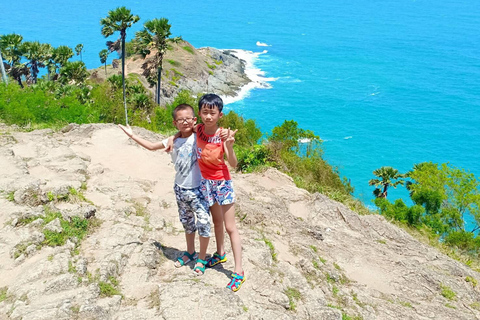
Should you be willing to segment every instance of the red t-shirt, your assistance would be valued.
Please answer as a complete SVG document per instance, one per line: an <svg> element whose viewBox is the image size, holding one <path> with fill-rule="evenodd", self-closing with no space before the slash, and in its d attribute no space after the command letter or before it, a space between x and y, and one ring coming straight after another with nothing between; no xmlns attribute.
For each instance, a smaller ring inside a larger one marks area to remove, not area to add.
<svg viewBox="0 0 480 320"><path fill-rule="evenodd" d="M197 127L197 155L202 177L209 180L232 180L227 166L224 160L224 146L219 134L219 129L214 135L209 135L204 132L204 124L199 124Z"/></svg>

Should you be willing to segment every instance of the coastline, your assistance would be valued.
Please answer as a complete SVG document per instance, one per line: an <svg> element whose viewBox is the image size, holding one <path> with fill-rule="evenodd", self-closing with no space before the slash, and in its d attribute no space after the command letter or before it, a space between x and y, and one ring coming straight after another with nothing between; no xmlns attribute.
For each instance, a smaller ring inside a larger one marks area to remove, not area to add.
<svg viewBox="0 0 480 320"><path fill-rule="evenodd" d="M265 77L265 71L258 68L255 64L261 55L269 53L266 49L261 52L255 52L246 50L238 49L221 49L221 51L229 53L239 59L245 63L244 71L246 75L251 81L243 86L238 90L234 96L222 96L225 105L231 104L235 102L240 101L248 97L251 91L255 89L271 89L272 85L269 83L276 81L278 78L269 77Z"/></svg>
<svg viewBox="0 0 480 320"><path fill-rule="evenodd" d="M267 50L256 52L239 49L218 49L210 47L195 48L186 41L179 45L174 45L172 50L166 53L163 60L161 90L161 105L171 103L181 90L189 90L194 95L212 92L222 96L225 106L249 97L251 91L257 89L268 89L272 88L271 82L276 81L278 78L266 77L264 71L257 67L256 63L261 55L268 54ZM144 59L138 55L128 57L126 63L126 75L135 75L153 97L155 93L155 86L151 86L143 74L142 65L153 57L152 53ZM114 74L119 74L120 70L108 64L105 73L104 65L92 70L91 79L98 81L102 81Z"/></svg>

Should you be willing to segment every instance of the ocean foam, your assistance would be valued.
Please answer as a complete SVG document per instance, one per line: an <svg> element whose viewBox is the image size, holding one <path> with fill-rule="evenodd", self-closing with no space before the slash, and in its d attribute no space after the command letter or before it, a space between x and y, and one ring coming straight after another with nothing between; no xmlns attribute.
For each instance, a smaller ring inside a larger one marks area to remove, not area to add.
<svg viewBox="0 0 480 320"><path fill-rule="evenodd" d="M250 91L254 89L269 89L273 86L268 82L276 81L278 78L269 77L265 77L265 72L256 67L255 64L260 55L268 53L268 51L264 50L261 52L254 52L245 50L235 49L223 49L229 51L233 55L240 59L245 61L245 73L251 81L247 84L240 88L240 89L235 96L221 96L225 105L227 105L237 101L239 101L249 96Z"/></svg>
<svg viewBox="0 0 480 320"><path fill-rule="evenodd" d="M267 47L272 46L267 44L268 43L263 43L259 41L258 42L257 40L256 45L262 47Z"/></svg>

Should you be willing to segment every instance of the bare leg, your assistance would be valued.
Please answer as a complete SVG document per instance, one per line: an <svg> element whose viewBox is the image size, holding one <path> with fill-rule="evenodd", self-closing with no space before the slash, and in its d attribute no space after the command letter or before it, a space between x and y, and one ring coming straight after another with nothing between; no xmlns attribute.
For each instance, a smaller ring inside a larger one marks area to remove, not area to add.
<svg viewBox="0 0 480 320"><path fill-rule="evenodd" d="M235 219L235 215L234 204L230 204L221 206L223 212L225 227L228 234L229 235L234 258L235 265L234 272L241 274L243 273L242 262L242 251L241 240L238 229L237 230Z"/></svg>
<svg viewBox="0 0 480 320"><path fill-rule="evenodd" d="M200 248L199 254L198 258L204 260L205 260L206 256L206 252L208 247L209 239L208 237L203 237L199 236ZM198 263L195 265L200 267L203 265L200 263ZM198 273L202 273L201 272L197 270Z"/></svg>
<svg viewBox="0 0 480 320"><path fill-rule="evenodd" d="M214 205L210 207L211 215L212 213L212 218L214 225L214 230L216 241L217 253L221 255L225 252L224 245L224 220L222 208L218 203L215 203Z"/></svg>

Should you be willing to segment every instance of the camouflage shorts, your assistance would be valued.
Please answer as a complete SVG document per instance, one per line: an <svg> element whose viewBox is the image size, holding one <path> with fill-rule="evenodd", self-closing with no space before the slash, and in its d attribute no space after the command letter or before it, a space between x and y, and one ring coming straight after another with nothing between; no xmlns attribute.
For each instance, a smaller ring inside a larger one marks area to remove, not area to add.
<svg viewBox="0 0 480 320"><path fill-rule="evenodd" d="M188 189L182 188L175 184L174 189L178 206L179 218L184 228L186 233L190 234L198 231L198 234L203 237L210 237L211 230L209 208L208 204L203 194L200 189L200 187L192 189Z"/></svg>

